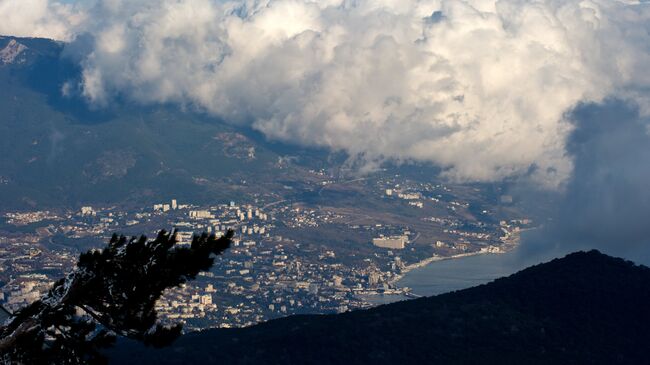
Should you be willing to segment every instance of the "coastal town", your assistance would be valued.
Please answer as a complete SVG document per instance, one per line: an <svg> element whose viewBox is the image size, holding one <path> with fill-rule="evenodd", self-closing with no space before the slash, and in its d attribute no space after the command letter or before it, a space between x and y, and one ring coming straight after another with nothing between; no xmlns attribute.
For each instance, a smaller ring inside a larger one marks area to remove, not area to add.
<svg viewBox="0 0 650 365"><path fill-rule="evenodd" d="M440 185L410 185L394 178L373 181L372 200L412 212L411 223L386 215L364 217L357 210L330 206L326 207L294 200L237 202L232 201L206 206L182 202L172 198L140 209L127 211L114 207L81 206L77 211L5 212L0 249L0 304L12 312L36 300L47 291L52 282L73 268L79 253L92 248L101 248L113 233L154 236L161 229L172 230L179 245L189 245L194 234L204 232L218 236L229 230L236 232L232 245L209 272L203 272L196 280L165 292L156 307L163 321L183 321L187 330L215 327L241 327L292 314L309 313L338 313L372 306L374 297L415 297L408 287L399 286L399 280L409 271L438 260L474 255L506 252L517 244L519 231L532 225L531 219L519 218L490 223L495 219L463 219L474 203L458 199L448 186ZM323 194L336 183L324 184L318 193ZM490 211L481 208L479 215L490 217ZM499 198L510 202L509 196Z"/></svg>

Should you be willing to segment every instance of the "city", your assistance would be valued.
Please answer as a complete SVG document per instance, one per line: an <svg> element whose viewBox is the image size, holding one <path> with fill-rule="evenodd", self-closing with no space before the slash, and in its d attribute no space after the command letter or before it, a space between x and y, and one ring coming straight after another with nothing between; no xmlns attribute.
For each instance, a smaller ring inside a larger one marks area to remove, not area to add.
<svg viewBox="0 0 650 365"><path fill-rule="evenodd" d="M47 291L52 282L72 269L78 255L83 250L102 247L113 233L154 237L159 229L175 230L178 245L189 245L194 234L204 232L219 236L229 229L236 232L232 247L217 261L212 271L202 273L197 280L167 291L156 306L163 322L183 321L187 331L215 327L244 327L274 318L303 313L338 313L374 306L376 297L402 299L412 296L408 287L397 286L399 279L410 270L441 259L507 251L516 245L520 229L531 227L532 222L525 218L502 219L493 224L495 217L484 209L478 213L486 219L467 219L472 202L459 199L450 186L412 182L397 175L353 182L372 189L368 194L384 204L412 211L410 221L383 219L343 207L315 205L287 199L275 201L229 202L208 206L190 204L173 199L136 210L123 211L115 207L82 206L78 211L5 212L4 234L0 254L1 272L0 303L12 312L36 300ZM316 194L328 193L323 189L350 188L350 182L327 179ZM502 195L499 199L511 205L512 197ZM320 241L305 232L311 232L324 241Z"/></svg>
<svg viewBox="0 0 650 365"><path fill-rule="evenodd" d="M406 364L647 364L650 339L650 167L650 0L327 0L0 0L0 365L101 364L383 365Z"/></svg>

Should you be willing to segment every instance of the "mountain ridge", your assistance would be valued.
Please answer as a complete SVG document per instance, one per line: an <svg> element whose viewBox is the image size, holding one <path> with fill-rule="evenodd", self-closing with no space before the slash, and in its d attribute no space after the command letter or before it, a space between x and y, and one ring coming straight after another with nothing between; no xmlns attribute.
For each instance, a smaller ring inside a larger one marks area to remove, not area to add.
<svg viewBox="0 0 650 365"><path fill-rule="evenodd" d="M362 364L417 363L434 363L467 364L479 362L489 364L538 364L561 363L602 364L638 364L647 361L647 342L650 338L650 268L605 255L597 251L571 253L563 258L530 267L510 276L476 287L428 298L421 298L338 315L313 315L288 317L241 329L215 329L185 335L170 348L156 351L125 344L112 351L113 361L117 363L126 356L133 361L162 364L203 363L247 364L251 363L290 364L306 363L319 364L354 363Z"/></svg>
<svg viewBox="0 0 650 365"><path fill-rule="evenodd" d="M147 205L172 198L187 201L219 202L247 197L259 192L246 187L242 182L263 176L276 177L259 182L269 194L282 190L282 185L275 181L308 174L309 169L299 164L277 168L278 161L287 161L295 154L305 161L311 154L266 142L253 131L233 125L188 106L180 108L170 105L141 105L118 99L106 107L99 108L88 103L79 88L81 68L72 54L76 46L46 39L0 36L0 58L11 62L0 61L0 136L0 197L6 210L74 208L84 205L132 204Z"/></svg>

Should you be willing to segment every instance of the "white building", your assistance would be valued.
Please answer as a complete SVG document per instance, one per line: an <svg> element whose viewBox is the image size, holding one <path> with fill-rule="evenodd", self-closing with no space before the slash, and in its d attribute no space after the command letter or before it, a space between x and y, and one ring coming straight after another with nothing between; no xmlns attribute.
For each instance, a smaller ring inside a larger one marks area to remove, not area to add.
<svg viewBox="0 0 650 365"><path fill-rule="evenodd" d="M373 239L373 244L378 247L384 248L395 249L404 249L407 242L408 244L408 237L404 236L395 236L391 237L381 237Z"/></svg>
<svg viewBox="0 0 650 365"><path fill-rule="evenodd" d="M176 240L178 244L189 244L192 242L193 236L193 232L189 232L177 231L175 235Z"/></svg>
<svg viewBox="0 0 650 365"><path fill-rule="evenodd" d="M191 210L193 211L189 211L189 217L191 218L204 219L211 219L215 217L209 212L211 211L203 210Z"/></svg>
<svg viewBox="0 0 650 365"><path fill-rule="evenodd" d="M91 206L83 206L82 208L81 206L80 214L83 216L95 216L96 214L96 213Z"/></svg>

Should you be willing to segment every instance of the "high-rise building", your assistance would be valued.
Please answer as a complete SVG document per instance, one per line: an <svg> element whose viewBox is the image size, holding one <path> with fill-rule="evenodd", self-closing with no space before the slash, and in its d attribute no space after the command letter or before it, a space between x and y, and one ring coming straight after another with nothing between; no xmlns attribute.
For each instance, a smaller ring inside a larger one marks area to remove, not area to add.
<svg viewBox="0 0 650 365"><path fill-rule="evenodd" d="M171 202L171 209L175 209L174 210L178 208L177 201L176 199L172 199Z"/></svg>
<svg viewBox="0 0 650 365"><path fill-rule="evenodd" d="M368 276L368 282L369 286L376 286L379 282L380 277L378 273L376 272L371 272Z"/></svg>

